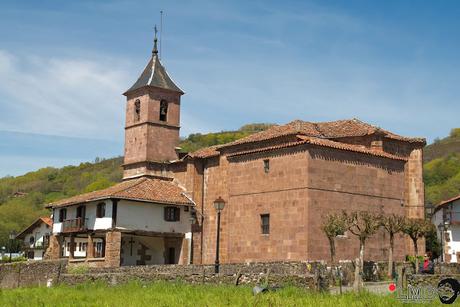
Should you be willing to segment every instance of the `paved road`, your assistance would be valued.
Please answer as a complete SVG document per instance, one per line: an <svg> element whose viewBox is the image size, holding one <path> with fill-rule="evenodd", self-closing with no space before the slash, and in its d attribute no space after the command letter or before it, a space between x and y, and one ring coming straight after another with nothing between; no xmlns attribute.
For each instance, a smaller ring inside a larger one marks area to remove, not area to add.
<svg viewBox="0 0 460 307"><path fill-rule="evenodd" d="M389 290L389 285L393 283L393 281L386 281L384 282L368 282L364 283L364 288L368 291L372 293L383 295L386 295L391 293ZM334 287L330 289L330 293L333 294L337 294L341 293L339 287ZM353 287L348 286L344 287L342 287L342 292L348 292L353 290Z"/></svg>

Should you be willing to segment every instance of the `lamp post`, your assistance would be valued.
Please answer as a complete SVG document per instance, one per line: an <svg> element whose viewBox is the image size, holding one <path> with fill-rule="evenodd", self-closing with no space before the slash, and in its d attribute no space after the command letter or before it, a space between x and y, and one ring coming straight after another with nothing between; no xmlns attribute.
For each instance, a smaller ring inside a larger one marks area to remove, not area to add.
<svg viewBox="0 0 460 307"><path fill-rule="evenodd" d="M441 262L444 262L444 232L448 229L449 225L450 225L448 221L444 221L444 222L439 224L438 227L439 230L441 235Z"/></svg>
<svg viewBox="0 0 460 307"><path fill-rule="evenodd" d="M219 259L219 255L220 235L220 221L221 211L224 209L225 205L225 201L220 197L214 201L214 206L217 212L217 231L216 246L216 250L215 269L215 274L219 273L219 264L220 266Z"/></svg>
<svg viewBox="0 0 460 307"><path fill-rule="evenodd" d="M2 262L5 254L6 248L7 247L3 246L1 248L1 254L0 263Z"/></svg>
<svg viewBox="0 0 460 307"><path fill-rule="evenodd" d="M13 261L12 260L12 251L13 241L16 237L16 232L13 230L14 231L10 232L9 237L10 242L9 251L9 262Z"/></svg>

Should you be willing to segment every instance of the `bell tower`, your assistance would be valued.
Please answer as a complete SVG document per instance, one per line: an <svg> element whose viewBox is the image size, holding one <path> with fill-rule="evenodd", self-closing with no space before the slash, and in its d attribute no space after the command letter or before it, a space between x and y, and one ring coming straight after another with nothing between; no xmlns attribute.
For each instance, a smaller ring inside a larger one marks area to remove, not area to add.
<svg viewBox="0 0 460 307"><path fill-rule="evenodd" d="M127 97L125 126L124 171L123 178L126 179L147 175L154 176L163 176L169 162L178 159L176 148L179 143L180 115L180 98L184 93L173 81L167 73L158 56L156 29L155 27L154 46L150 60L137 81L123 95Z"/></svg>

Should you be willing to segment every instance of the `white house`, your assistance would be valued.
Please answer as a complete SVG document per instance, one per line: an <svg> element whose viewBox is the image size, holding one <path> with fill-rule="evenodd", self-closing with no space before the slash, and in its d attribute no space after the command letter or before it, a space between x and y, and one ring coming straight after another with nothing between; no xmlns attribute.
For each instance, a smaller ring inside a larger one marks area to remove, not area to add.
<svg viewBox="0 0 460 307"><path fill-rule="evenodd" d="M455 263L460 262L460 195L442 202L437 205L432 216L431 221L436 226L438 235L443 247L443 260L448 263Z"/></svg>
<svg viewBox="0 0 460 307"><path fill-rule="evenodd" d="M192 208L194 204L185 194L183 189L171 180L142 177L125 181L106 189L72 197L49 205L53 212L53 233L51 247L48 254L50 258L69 258L69 262L88 262L97 263L103 266L190 263L190 254L192 249L191 234L191 222L194 218Z"/></svg>
<svg viewBox="0 0 460 307"><path fill-rule="evenodd" d="M24 230L16 236L16 238L23 241L22 249L25 255L28 259L35 260L42 260L49 243L49 238L51 234L52 230L53 223L51 218L47 217L40 217Z"/></svg>

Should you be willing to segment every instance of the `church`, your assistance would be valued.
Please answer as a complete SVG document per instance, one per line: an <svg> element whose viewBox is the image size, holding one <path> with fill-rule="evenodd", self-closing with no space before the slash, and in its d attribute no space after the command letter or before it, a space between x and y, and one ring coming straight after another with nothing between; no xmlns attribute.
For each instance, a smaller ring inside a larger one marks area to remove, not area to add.
<svg viewBox="0 0 460 307"><path fill-rule="evenodd" d="M395 213L411 218L424 218L424 187L422 177L422 150L426 143L425 139L401 136L356 119L350 119L327 122L311 122L298 120L282 125L276 125L266 130L226 144L214 146L183 154L178 147L179 141L181 102L184 92L170 76L160 61L156 37L152 55L137 81L124 94L126 98L125 144L122 182L106 189L76 196L49 204L52 211L53 226L45 258L52 259L66 258L71 262L110 267L129 265L162 264L196 264L329 260L329 243L320 226L326 214L344 210L369 211L387 214ZM366 260L387 260L389 240L383 231L373 236L366 244ZM337 239L337 259L348 260L358 257L359 242L353 235L346 233ZM398 235L395 240L395 260L402 260L411 251L408 239Z"/></svg>

